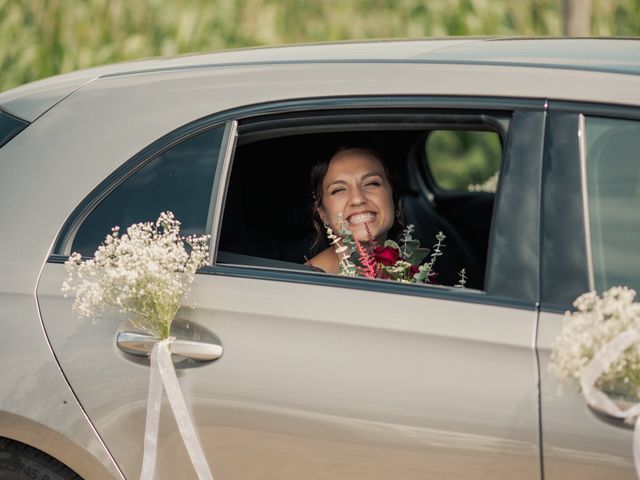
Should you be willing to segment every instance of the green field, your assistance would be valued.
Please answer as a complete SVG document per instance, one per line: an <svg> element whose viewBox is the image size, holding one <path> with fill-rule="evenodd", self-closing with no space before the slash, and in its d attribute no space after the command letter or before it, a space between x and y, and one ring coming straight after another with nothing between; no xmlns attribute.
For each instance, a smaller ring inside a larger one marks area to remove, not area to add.
<svg viewBox="0 0 640 480"><path fill-rule="evenodd" d="M562 35L562 1L555 0L173 0L0 0L0 91L37 79L86 67L142 57L163 56L261 45L377 38L412 38L454 35ZM640 34L640 0L592 0L592 35L636 36Z"/></svg>

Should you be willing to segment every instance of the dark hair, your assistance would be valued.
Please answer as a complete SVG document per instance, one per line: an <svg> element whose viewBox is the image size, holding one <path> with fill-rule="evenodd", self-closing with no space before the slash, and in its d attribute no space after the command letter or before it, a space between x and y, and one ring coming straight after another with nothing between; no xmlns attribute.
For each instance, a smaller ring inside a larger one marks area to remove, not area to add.
<svg viewBox="0 0 640 480"><path fill-rule="evenodd" d="M337 156L342 153L347 151L367 156L375 159L380 162L383 167L385 175L391 186L394 206L394 223L388 233L389 238L396 239L405 227L404 213L402 212L400 192L395 175L381 155L369 148L351 147L341 147L330 157L325 157L312 166L310 175L313 201L311 207L312 221L315 233L314 241L310 250L315 250L324 238L326 234L323 222L319 215L318 210L322 204L323 192L323 182L329 168L330 162Z"/></svg>

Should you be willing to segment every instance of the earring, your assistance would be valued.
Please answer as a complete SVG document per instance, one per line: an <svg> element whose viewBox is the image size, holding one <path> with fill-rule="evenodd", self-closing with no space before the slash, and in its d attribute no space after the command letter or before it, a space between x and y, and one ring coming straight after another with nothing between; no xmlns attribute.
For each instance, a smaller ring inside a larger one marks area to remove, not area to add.
<svg viewBox="0 0 640 480"><path fill-rule="evenodd" d="M395 214L396 218L400 219L399 218L401 217L401 213L400 210L396 210Z"/></svg>
<svg viewBox="0 0 640 480"><path fill-rule="evenodd" d="M330 225L326 222L328 221L323 221L323 225L325 229L325 230L330 228Z"/></svg>

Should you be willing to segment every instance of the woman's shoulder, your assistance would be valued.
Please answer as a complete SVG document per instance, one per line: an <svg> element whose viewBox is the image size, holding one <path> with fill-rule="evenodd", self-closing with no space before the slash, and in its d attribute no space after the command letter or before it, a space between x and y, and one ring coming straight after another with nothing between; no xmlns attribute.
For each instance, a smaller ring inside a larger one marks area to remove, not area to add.
<svg viewBox="0 0 640 480"><path fill-rule="evenodd" d="M322 272L329 273L338 273L338 263L336 255L333 248L329 247L316 255L305 263L313 269Z"/></svg>

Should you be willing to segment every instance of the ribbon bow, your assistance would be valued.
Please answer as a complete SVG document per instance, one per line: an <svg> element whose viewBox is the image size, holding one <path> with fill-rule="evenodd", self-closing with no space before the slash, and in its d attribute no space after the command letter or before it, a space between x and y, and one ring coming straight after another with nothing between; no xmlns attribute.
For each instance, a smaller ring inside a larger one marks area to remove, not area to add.
<svg viewBox="0 0 640 480"><path fill-rule="evenodd" d="M163 389L166 391L170 407L178 425L179 431L197 475L200 480L214 480L197 435L193 422L189 414L171 359L170 344L175 338L171 337L155 343L150 356L151 365L147 410L141 480L152 480L155 472L161 404Z"/></svg>
<svg viewBox="0 0 640 480"><path fill-rule="evenodd" d="M583 369L580 376L580 383L583 395L589 405L614 417L623 419L635 417L633 440L633 453L636 475L640 480L640 403L635 404L623 410L604 393L595 386L598 379L621 354L632 345L640 340L640 333L635 330L629 330L617 336L600 349Z"/></svg>

